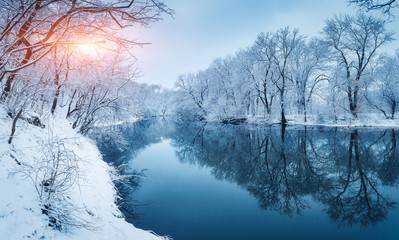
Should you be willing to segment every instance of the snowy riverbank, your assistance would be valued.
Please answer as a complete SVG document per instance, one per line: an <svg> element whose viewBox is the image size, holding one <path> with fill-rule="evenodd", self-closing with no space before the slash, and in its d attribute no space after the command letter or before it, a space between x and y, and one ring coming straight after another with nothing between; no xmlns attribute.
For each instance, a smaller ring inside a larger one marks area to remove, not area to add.
<svg viewBox="0 0 399 240"><path fill-rule="evenodd" d="M305 123L303 116L295 115L287 115L287 125L296 126L332 127L349 128L369 127L384 128L399 128L399 119L388 119L384 118L381 114L369 113L371 114L358 115L360 116L356 119L347 116L336 119L331 118L309 117ZM281 123L280 119L276 118L272 118L252 116L246 116L245 124L260 125L276 125ZM219 122L221 120L215 120Z"/></svg>
<svg viewBox="0 0 399 240"><path fill-rule="evenodd" d="M43 121L45 128L35 126L24 120L19 120L12 144L6 143L9 137L12 121L7 115L5 110L0 106L0 219L0 239L14 240L25 239L105 239L131 239L150 240L163 239L147 231L138 229L125 221L115 202L117 197L115 188L112 181L113 169L104 162L96 146L92 141L76 132L65 119L52 116ZM46 182L53 172L58 173L53 189L48 189ZM45 203L51 201L50 213L46 213ZM69 157L70 161L66 161L65 157ZM54 228L61 228L61 232Z"/></svg>

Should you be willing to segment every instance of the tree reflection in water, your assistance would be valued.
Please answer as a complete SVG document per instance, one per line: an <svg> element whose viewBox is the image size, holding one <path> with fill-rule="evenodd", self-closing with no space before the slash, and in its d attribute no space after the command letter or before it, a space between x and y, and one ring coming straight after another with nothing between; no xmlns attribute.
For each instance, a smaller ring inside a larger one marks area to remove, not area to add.
<svg viewBox="0 0 399 240"><path fill-rule="evenodd" d="M166 119L157 121L140 121L122 130L116 139L124 139L125 145L115 144L112 151L104 151L106 147L114 146L100 139L99 144L104 152L113 153L104 157L118 165L122 165L147 146L165 139L171 139L180 163L201 165L210 168L215 178L236 183L254 196L262 209L275 211L288 216L299 214L311 205L306 201L308 195L326 207L325 211L331 220L340 225L357 225L366 226L385 220L390 209L396 207L396 202L391 201L387 195L379 192L382 186L396 186L399 176L399 157L397 147L396 134L394 130L367 129L352 129L297 127L289 127L285 129L278 127L237 126L196 122L192 123L176 123ZM131 190L118 187L122 198L129 198ZM133 171L124 169L124 172ZM124 207L128 209L133 206Z"/></svg>
<svg viewBox="0 0 399 240"><path fill-rule="evenodd" d="M173 139L173 145L177 150L177 154L181 162L196 163L200 165L211 167L212 171L216 178L235 182L248 191L256 198L262 209L273 210L286 215L300 214L303 209L310 207L305 197L309 195L321 202L327 207L326 212L331 219L339 225L349 225L358 224L364 226L383 221L391 208L395 207L396 203L390 200L388 196L380 193L378 189L380 185L394 185L398 179L399 170L395 131L364 130L350 130L331 128L306 129L310 127L293 127L286 129L275 127L253 127L212 124L201 125L192 124L177 127Z"/></svg>
<svg viewBox="0 0 399 240"><path fill-rule="evenodd" d="M157 121L149 120L143 120L130 125L113 125L101 128L91 133L91 138L96 141L104 160L109 164L115 167L119 175L123 177L114 182L118 191L118 205L123 214L130 222L134 219L140 218L142 214L136 208L148 203L140 203L135 200L134 196L134 192L138 190L141 186L141 182L145 177L145 173L146 169L133 169L128 165L129 160L134 159L138 153L148 146L159 142L168 137L172 130L171 125L165 126L166 122L161 120Z"/></svg>

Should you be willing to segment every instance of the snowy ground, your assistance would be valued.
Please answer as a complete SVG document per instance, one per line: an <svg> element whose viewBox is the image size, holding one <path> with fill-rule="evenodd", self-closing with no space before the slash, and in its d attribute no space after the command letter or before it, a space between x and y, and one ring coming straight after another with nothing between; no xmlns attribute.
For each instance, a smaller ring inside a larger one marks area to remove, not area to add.
<svg viewBox="0 0 399 240"><path fill-rule="evenodd" d="M24 120L19 120L14 139L10 146L7 142L9 137L12 121L0 104L0 229L0 239L8 240L33 239L83 239L87 240L128 239L144 240L151 239L163 239L154 234L136 228L125 221L115 203L116 191L112 182L112 168L102 161L100 154L95 144L72 129L69 122L62 118L52 117L44 121L46 128L41 128L28 123ZM58 170L57 179L59 186L52 194L53 215L72 223L68 225L61 222L62 231L55 230L54 227L49 226L49 216L43 214L43 203L47 201L48 191L43 183L55 166ZM67 167L63 161L59 166L52 164L51 153L58 153L57 149L63 150L65 156L74 156L74 160ZM63 176L73 177L73 181L62 181ZM68 168L75 167L72 171L61 171Z"/></svg>
<svg viewBox="0 0 399 240"><path fill-rule="evenodd" d="M399 119L388 119L384 118L381 114L373 114L369 114L359 115L357 119L352 118L354 117L347 116L336 119L325 117L324 118L319 116L315 117L309 117L305 123L303 116L293 115L287 115L286 117L289 125L298 125L315 126L338 127L348 128L363 127L399 128ZM260 116L247 116L247 123L249 124L262 125L279 124L281 120L277 117L273 118L267 118Z"/></svg>

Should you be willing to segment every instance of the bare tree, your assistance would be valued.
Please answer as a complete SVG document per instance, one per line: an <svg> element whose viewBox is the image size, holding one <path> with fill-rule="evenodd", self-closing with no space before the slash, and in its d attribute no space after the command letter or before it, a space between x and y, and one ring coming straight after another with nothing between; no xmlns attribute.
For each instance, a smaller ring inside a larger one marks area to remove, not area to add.
<svg viewBox="0 0 399 240"><path fill-rule="evenodd" d="M397 1L395 0L349 0L349 3L355 4L360 7L367 10L382 10L384 14L385 13L390 13L391 9L399 6Z"/></svg>
<svg viewBox="0 0 399 240"><path fill-rule="evenodd" d="M113 1L77 0L27 0L25 1L1 1L0 6L0 79L6 78L2 98L6 98L11 90L12 83L18 71L34 64L43 58L57 45L74 44L84 42L91 42L93 38L106 42L110 45L124 46L127 50L131 46L141 44L127 39L120 34L121 29L138 24L146 25L160 19L161 12L172 13L163 3L156 0L132 1Z"/></svg>
<svg viewBox="0 0 399 240"><path fill-rule="evenodd" d="M399 96L398 92L399 88L399 50L395 56L384 59L382 65L376 69L371 76L372 80L368 86L367 85L366 98L367 102L374 108L381 112L388 119L394 119L396 111L399 106Z"/></svg>
<svg viewBox="0 0 399 240"><path fill-rule="evenodd" d="M229 56L225 58L218 58L214 60L210 67L210 71L212 75L212 79L216 80L216 84L214 84L216 92L217 99L217 103L223 118L234 118L239 115L243 114L241 107L240 109L241 104L239 100L240 90L241 92L240 85L236 78L237 69L236 58Z"/></svg>
<svg viewBox="0 0 399 240"><path fill-rule="evenodd" d="M253 47L250 50L254 56L256 60L256 66L258 74L253 73L251 75L255 83L255 87L259 98L264 106L266 110L267 114L271 115L271 108L275 97L277 93L276 89L272 85L273 81L277 78L276 70L273 61L273 57L275 53L273 34L269 33L262 33L258 35L258 36Z"/></svg>
<svg viewBox="0 0 399 240"><path fill-rule="evenodd" d="M182 97L184 98L184 96L188 97L195 105L198 108L200 116L205 117L207 116L207 112L205 108L205 99L208 93L209 89L209 87L208 82L204 81L198 76L199 74L196 75L192 74L189 74L185 75L180 75L176 83L176 86L182 91L183 95Z"/></svg>
<svg viewBox="0 0 399 240"><path fill-rule="evenodd" d="M8 97L5 101L5 105L7 108L7 113L13 120L11 131L8 143L11 144L16 131L17 123L19 119L23 119L32 124L40 127L44 127L36 115L35 117L29 116L33 113L30 111L25 111L28 109L36 111L37 114L43 114L42 110L44 105L46 104L44 99L48 97L46 94L46 87L47 83L46 76L46 70L44 73L21 71L21 73L16 76L14 80L15 89L14 94ZM35 81L31 81L31 79L38 79Z"/></svg>
<svg viewBox="0 0 399 240"><path fill-rule="evenodd" d="M78 165L84 161L77 156L74 151L67 148L67 145L71 143L75 139L61 139L57 136L50 134L49 138L39 143L44 156L35 158L35 162L32 165L21 162L21 173L25 175L31 182L35 188L41 203L41 207L42 213L48 216L49 225L55 229L60 230L64 230L71 226L78 227L86 227L84 228L95 230L95 226L84 216L87 212L87 209L83 209L77 206L73 199L69 197L71 189L78 186L83 178L81 167Z"/></svg>
<svg viewBox="0 0 399 240"><path fill-rule="evenodd" d="M123 109L127 111L127 106L124 106L120 99L125 97L126 93L122 93L123 88L129 88L135 77L136 71L130 72L132 63L123 60L118 52L112 55L107 53L105 58L100 61L94 61L94 64L88 63L79 67L71 64L70 68L65 69L66 73L65 80L70 74L70 79L61 83L65 85L65 93L63 99L68 107L66 117L74 121L73 128L79 127L79 132L86 133L92 128L96 121L100 120L104 123L109 123L105 119L115 115L115 111Z"/></svg>
<svg viewBox="0 0 399 240"><path fill-rule="evenodd" d="M326 21L326 25L323 30L324 38L326 42L332 49L338 62L342 65L345 71L346 79L346 91L349 105L349 109L353 117L357 118L359 107L359 97L360 86L363 80L364 75L377 52L381 46L393 40L393 33L387 31L385 27L386 21L362 14L358 14L355 18L348 15L335 17Z"/></svg>
<svg viewBox="0 0 399 240"><path fill-rule="evenodd" d="M279 78L274 81L276 87L277 87L280 97L281 118L281 122L284 126L287 122L285 115L285 93L286 95L288 81L292 80L290 69L290 63L291 65L293 51L301 44L303 44L304 38L302 35L299 35L299 31L295 28L292 32L288 27L279 30L275 33L274 38L276 48L275 53L273 57L273 61L276 67Z"/></svg>
<svg viewBox="0 0 399 240"><path fill-rule="evenodd" d="M313 94L316 90L317 85L322 81L328 80L327 79L323 72L324 70L328 52L327 50L319 39L312 39L309 43L305 43L297 48L294 53L293 64L293 80L296 90L297 105L298 109L298 114L304 116L304 121L307 122L307 106L310 101Z"/></svg>

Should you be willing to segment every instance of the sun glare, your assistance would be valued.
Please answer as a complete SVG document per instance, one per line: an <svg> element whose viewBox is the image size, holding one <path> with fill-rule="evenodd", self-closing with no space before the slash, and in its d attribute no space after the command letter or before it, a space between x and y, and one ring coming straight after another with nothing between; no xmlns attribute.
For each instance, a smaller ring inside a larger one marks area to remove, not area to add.
<svg viewBox="0 0 399 240"><path fill-rule="evenodd" d="M98 50L95 44L87 43L83 44L78 44L77 46L80 53L81 54L84 56L96 56L98 54Z"/></svg>

